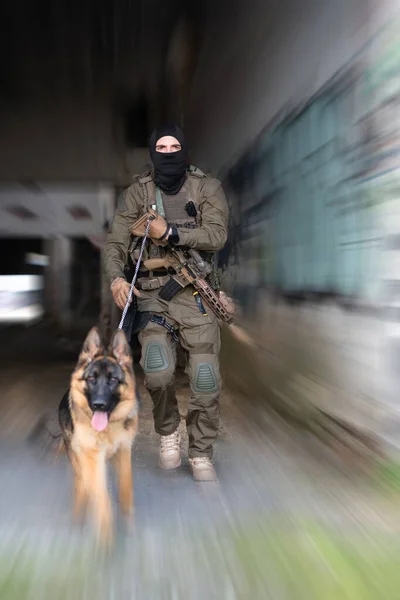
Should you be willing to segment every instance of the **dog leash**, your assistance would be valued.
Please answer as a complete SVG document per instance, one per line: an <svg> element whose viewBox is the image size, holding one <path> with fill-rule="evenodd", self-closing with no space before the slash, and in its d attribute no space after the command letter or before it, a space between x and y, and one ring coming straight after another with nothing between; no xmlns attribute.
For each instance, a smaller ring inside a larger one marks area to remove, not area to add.
<svg viewBox="0 0 400 600"><path fill-rule="evenodd" d="M144 249L148 234L151 221L156 217L151 216L147 222L145 231L139 255L130 288L126 304L122 313L121 319L119 324L118 329L122 329L125 318L132 299L133 291L136 281Z"/></svg>

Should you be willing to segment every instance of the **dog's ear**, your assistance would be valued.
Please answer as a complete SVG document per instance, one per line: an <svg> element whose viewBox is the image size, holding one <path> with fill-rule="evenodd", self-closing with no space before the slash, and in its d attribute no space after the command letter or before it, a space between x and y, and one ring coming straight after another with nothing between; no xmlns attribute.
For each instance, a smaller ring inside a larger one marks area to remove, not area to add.
<svg viewBox="0 0 400 600"><path fill-rule="evenodd" d="M100 355L104 353L104 348L97 327L93 327L89 332L83 344L82 350L79 356L79 364L87 364L91 362L95 357Z"/></svg>
<svg viewBox="0 0 400 600"><path fill-rule="evenodd" d="M132 358L130 346L128 342L125 334L123 330L118 330L114 334L111 341L110 348L110 352L117 360L120 365L124 366L131 363Z"/></svg>

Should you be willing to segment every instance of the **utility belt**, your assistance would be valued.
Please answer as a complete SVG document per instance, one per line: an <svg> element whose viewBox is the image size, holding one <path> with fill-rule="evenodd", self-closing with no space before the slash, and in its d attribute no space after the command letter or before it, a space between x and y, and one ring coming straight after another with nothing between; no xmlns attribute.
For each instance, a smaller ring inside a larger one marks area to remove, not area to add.
<svg viewBox="0 0 400 600"><path fill-rule="evenodd" d="M166 274L166 270L162 272L152 272L152 275L148 274L140 274L136 282L136 286L139 290L148 291L159 289L163 287L170 279L170 275Z"/></svg>
<svg viewBox="0 0 400 600"><path fill-rule="evenodd" d="M173 276L167 274L163 276L148 276L137 278L136 284L139 290L148 291L159 290L158 295L162 300L168 301L172 300L176 295L186 287L181 285Z"/></svg>

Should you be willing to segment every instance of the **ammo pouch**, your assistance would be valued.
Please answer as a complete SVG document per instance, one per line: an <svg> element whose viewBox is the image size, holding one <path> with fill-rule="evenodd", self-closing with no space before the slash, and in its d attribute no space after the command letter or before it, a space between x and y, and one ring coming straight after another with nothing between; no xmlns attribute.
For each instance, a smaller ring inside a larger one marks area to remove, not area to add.
<svg viewBox="0 0 400 600"><path fill-rule="evenodd" d="M159 289L158 296L162 299L166 301L170 301L175 295L185 287L180 284L173 276L167 275L166 276L148 277L142 277L137 280L137 285L138 289L145 291L149 291Z"/></svg>

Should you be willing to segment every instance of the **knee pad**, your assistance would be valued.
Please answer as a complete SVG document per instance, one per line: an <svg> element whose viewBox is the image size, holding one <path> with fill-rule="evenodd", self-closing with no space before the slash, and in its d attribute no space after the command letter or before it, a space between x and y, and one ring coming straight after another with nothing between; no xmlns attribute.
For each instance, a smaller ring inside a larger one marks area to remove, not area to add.
<svg viewBox="0 0 400 600"><path fill-rule="evenodd" d="M144 358L144 362L143 367L145 373L154 373L167 370L169 366L168 355L166 351L165 347L157 342L150 342L147 346Z"/></svg>
<svg viewBox="0 0 400 600"><path fill-rule="evenodd" d="M197 363L194 370L193 384L192 382L194 392L204 394L209 394L217 392L220 388L218 380L213 365L207 362Z"/></svg>
<svg viewBox="0 0 400 600"><path fill-rule="evenodd" d="M150 341L144 349L144 354L142 357L142 364L145 377L145 384L148 389L166 389L174 380L175 365L173 357L169 348L165 345L157 341Z"/></svg>

